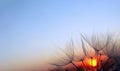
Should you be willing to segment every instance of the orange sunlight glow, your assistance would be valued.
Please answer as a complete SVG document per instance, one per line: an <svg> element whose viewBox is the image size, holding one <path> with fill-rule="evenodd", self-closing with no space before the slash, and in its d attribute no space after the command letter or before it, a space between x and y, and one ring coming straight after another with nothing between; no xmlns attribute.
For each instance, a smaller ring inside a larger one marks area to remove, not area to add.
<svg viewBox="0 0 120 71"><path fill-rule="evenodd" d="M89 59L89 65L93 67L96 67L97 65L97 60L95 59Z"/></svg>

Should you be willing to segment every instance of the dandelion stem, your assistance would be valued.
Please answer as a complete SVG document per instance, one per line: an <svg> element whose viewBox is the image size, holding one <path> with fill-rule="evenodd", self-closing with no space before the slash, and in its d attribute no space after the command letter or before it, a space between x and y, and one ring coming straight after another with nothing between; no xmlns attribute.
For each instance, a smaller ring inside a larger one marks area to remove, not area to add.
<svg viewBox="0 0 120 71"><path fill-rule="evenodd" d="M87 71L87 69L85 63L84 64L83 60L81 60L84 67L85 71Z"/></svg>
<svg viewBox="0 0 120 71"><path fill-rule="evenodd" d="M72 62L71 62L73 66L76 66L74 67L78 70L76 71L79 71L79 68Z"/></svg>

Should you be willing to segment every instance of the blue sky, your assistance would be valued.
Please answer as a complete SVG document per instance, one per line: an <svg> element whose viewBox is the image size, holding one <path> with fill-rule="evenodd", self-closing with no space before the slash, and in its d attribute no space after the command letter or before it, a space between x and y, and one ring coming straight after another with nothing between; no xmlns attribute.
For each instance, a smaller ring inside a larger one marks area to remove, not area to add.
<svg viewBox="0 0 120 71"><path fill-rule="evenodd" d="M11 64L14 64L12 66L21 66L25 65L26 64L30 65L29 63L37 60L41 60L37 63L40 65L45 63L49 59L51 55L49 54L52 53L54 49L55 51L55 46L59 46L63 45L73 37L79 36L79 32L88 34L97 33L119 33L120 31L120 27L119 29L120 23L120 1L118 0L0 0L0 64L0 68L12 68ZM25 63L22 65L21 62Z"/></svg>

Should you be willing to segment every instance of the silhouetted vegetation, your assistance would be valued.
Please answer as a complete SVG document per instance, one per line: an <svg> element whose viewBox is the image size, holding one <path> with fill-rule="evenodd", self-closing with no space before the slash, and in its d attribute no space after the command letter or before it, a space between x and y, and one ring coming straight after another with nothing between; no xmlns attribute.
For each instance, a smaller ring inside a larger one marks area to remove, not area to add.
<svg viewBox="0 0 120 71"><path fill-rule="evenodd" d="M81 34L81 38L80 40L81 42L76 45L76 43L72 40L69 45L67 45L65 49L60 49L63 51L60 53L64 53L63 57L62 55L60 59L61 60L57 60L53 63L50 64L56 66L56 69L50 70L52 71L119 71L120 69L120 40L119 36L113 35L104 35L102 34L98 35L94 35L87 37L89 36L83 36L85 35ZM94 65L93 59L96 59L97 63L97 65L96 66L92 66L93 63ZM89 65L88 62L89 59L91 59L91 65ZM79 52L75 52L77 51L79 50ZM75 48L78 47L80 48Z"/></svg>

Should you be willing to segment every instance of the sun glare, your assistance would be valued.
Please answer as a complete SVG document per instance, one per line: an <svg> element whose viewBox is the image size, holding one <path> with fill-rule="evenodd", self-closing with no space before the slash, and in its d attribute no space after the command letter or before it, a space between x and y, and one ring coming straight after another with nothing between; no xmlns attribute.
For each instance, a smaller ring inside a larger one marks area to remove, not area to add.
<svg viewBox="0 0 120 71"><path fill-rule="evenodd" d="M90 59L89 61L89 65L93 67L96 67L97 65L97 60L95 59Z"/></svg>

